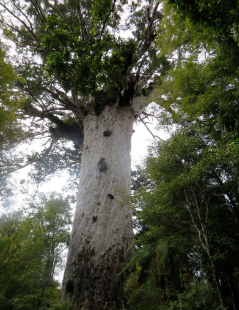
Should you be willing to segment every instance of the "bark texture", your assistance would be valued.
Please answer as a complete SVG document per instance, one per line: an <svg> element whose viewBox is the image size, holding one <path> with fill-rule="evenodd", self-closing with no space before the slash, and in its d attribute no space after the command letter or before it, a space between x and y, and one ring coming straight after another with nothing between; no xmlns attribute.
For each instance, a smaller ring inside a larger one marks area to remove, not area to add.
<svg viewBox="0 0 239 310"><path fill-rule="evenodd" d="M123 293L123 279L116 276L130 259L128 248L133 239L132 218L132 212L129 201L131 182L131 160L130 156L132 131L134 116L129 106L118 107L114 106L106 106L99 116L94 113L86 115L83 122L84 128L84 142L77 205L73 227L72 236L63 283L63 299L72 303L73 309L104 310L123 309L124 300Z"/></svg>

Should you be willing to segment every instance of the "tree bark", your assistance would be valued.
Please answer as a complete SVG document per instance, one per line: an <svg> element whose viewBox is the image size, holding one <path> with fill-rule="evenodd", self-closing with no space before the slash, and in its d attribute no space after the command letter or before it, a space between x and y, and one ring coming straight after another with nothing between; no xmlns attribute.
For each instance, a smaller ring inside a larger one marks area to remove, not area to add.
<svg viewBox="0 0 239 310"><path fill-rule="evenodd" d="M228 274L226 275L229 288L231 293L233 306L234 310L238 310L239 309L238 294L235 286L233 282L233 279L232 272L228 272Z"/></svg>
<svg viewBox="0 0 239 310"><path fill-rule="evenodd" d="M217 289L218 295L219 300L221 309L224 310L225 310L225 307L221 291L219 280L216 273L216 269L210 253L209 251L208 254L211 266L213 277L215 284Z"/></svg>
<svg viewBox="0 0 239 310"><path fill-rule="evenodd" d="M132 130L134 117L129 106L119 107L115 106L106 106L99 116L93 113L87 115L84 119L84 143L81 166L79 189L77 200L77 204L66 268L63 283L63 299L68 301L73 305L73 309L101 310L106 309L123 309L124 302L123 289L124 277L117 277L117 275L127 263L131 255L128 248L133 240L132 213L129 199L131 183L131 160L130 155Z"/></svg>

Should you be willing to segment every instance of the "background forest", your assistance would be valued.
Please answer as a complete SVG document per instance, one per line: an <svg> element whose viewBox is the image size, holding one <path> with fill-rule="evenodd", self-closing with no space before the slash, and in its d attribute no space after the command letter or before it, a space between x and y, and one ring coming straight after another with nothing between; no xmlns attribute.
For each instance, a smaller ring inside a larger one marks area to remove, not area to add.
<svg viewBox="0 0 239 310"><path fill-rule="evenodd" d="M218 309L239 310L239 132L239 83L239 39L238 35L239 19L238 1L172 0L160 3L160 31L156 37L157 59L166 64L150 100L156 102L160 108L152 111L146 110L143 117L154 115L159 127L172 131L171 138L154 143L143 166L132 172L132 204L134 212L135 240L131 247L136 247L130 262L122 271L131 270L124 291L128 301L124 309L133 310L214 310ZM13 309L70 309L70 305L61 303L59 284L53 277L62 264L62 252L69 240L69 225L71 221L69 197L64 198L53 195L49 197L41 197L24 211L6 212L0 219L0 302L2 310ZM11 194L9 182L11 172L18 170L20 166L11 166L7 155L10 149L45 129L39 127L39 132L33 132L23 115L18 116L17 110L24 100L18 87L25 79L10 61L6 44L2 43L0 57L0 144L1 159L0 166L2 200ZM34 181L39 182L43 177L65 166L64 149L60 154L52 153L50 159L43 160L49 149L29 161L35 168ZM68 159L69 166L79 165L74 160L76 150L72 149ZM34 74L29 66L29 78ZM29 126L30 130L26 131L22 126ZM11 35L5 32L6 37Z"/></svg>

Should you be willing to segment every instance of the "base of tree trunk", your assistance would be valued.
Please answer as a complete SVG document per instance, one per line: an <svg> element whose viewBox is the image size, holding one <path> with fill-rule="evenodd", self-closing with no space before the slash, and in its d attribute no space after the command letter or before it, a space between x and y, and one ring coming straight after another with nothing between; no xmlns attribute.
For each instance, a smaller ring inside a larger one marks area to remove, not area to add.
<svg viewBox="0 0 239 310"><path fill-rule="evenodd" d="M71 274L73 278L69 278L65 285L65 292L68 297L67 299L72 303L73 309L86 309L90 310L97 309L107 309L118 310L123 309L126 304L123 288L126 278L126 274L119 276L117 276L122 269L124 265L126 257L124 251L117 251L113 253L109 250L102 258L101 256L96 265L94 258L94 251L83 250L78 256L78 260L74 261L71 266L72 270ZM128 254L128 260L130 257L129 252Z"/></svg>

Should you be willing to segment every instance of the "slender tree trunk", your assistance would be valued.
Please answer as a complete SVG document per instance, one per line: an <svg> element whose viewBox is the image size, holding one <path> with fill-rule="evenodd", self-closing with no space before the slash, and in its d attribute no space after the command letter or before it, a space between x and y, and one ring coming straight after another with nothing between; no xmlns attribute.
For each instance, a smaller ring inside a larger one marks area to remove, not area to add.
<svg viewBox="0 0 239 310"><path fill-rule="evenodd" d="M237 291L233 282L233 280L232 273L227 272L229 273L226 276L229 288L231 293L233 306L234 310L238 310L239 308L238 296Z"/></svg>
<svg viewBox="0 0 239 310"><path fill-rule="evenodd" d="M120 107L107 105L100 115L88 114L84 120L84 142L77 205L73 227L72 236L63 283L63 299L71 302L74 309L102 310L107 309L123 309L123 285L124 279L116 277L129 260L130 256L128 248L133 239L132 214L129 199L131 183L131 160L130 156L132 129L134 118L129 106Z"/></svg>
<svg viewBox="0 0 239 310"><path fill-rule="evenodd" d="M226 310L225 309L223 298L221 292L220 284L218 278L216 274L216 270L211 254L209 244L208 235L207 224L207 220L203 222L200 214L200 207L196 199L196 196L194 195L197 214L200 225L197 225L194 215L190 207L190 204L189 199L186 192L184 191L187 203L187 209L191 217L193 224L195 228L198 233L199 239L203 249L204 249L208 256L210 263L212 271L214 281L217 289L220 306L222 310ZM208 204L206 204L206 219L207 219L208 213L209 207L208 209ZM201 225L201 229L199 229L199 228Z"/></svg>
<svg viewBox="0 0 239 310"><path fill-rule="evenodd" d="M216 274L216 269L209 250L208 248L208 254L211 266L214 282L215 282L218 294L218 296L220 304L222 310L225 310L225 307L223 299L221 292L221 290L218 278Z"/></svg>

